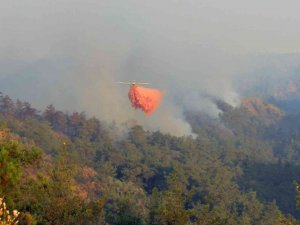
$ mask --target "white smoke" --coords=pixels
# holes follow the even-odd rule
[[[211,99],[215,98],[223,100],[233,105],[238,104],[239,97],[233,86],[233,81],[241,63],[243,53],[273,51],[279,52],[292,49],[290,45],[278,46],[285,42],[285,35],[296,38],[300,35],[287,21],[291,15],[285,14],[283,20],[270,13],[267,18],[255,15],[255,9],[260,10],[261,4],[253,5],[243,16],[235,6],[239,4],[232,0],[226,5],[208,1],[199,2],[191,0],[183,1],[168,0],[158,1],[118,0],[114,1],[72,0],[50,1],[27,0],[23,1],[12,0],[2,3],[0,11],[0,27],[2,32],[0,38],[0,86],[2,91],[14,97],[32,102],[34,106],[42,108],[51,103],[61,110],[83,110],[104,120],[120,123],[133,119],[150,130],[157,130],[178,135],[191,134],[191,129],[183,115],[185,110],[203,111],[216,117],[220,112]],[[140,112],[132,109],[127,96],[128,88],[116,84],[117,81],[130,81],[151,82],[154,88],[162,90],[165,94],[165,98],[159,110],[151,117],[146,117]],[[300,16],[293,16],[293,24],[299,24]],[[299,43],[294,43],[293,49],[300,49]],[[241,10],[248,10],[240,4]],[[273,33],[271,42],[269,31]],[[285,30],[283,35],[280,28]]]

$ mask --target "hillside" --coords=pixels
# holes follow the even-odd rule
[[[279,54],[261,55],[257,58],[251,58],[250,61],[254,61],[253,65],[242,75],[237,77],[235,81],[236,88],[242,96],[257,96],[261,99],[277,106],[285,111],[285,112],[297,114],[300,112],[300,75],[299,77],[300,67],[299,62],[300,54],[296,53],[294,54]]]
[[[187,113],[187,118],[197,135],[196,139],[190,136],[176,137],[158,132],[150,132],[137,125],[128,128],[126,136],[120,137],[117,125],[104,122],[96,118],[87,118],[84,113],[63,113],[50,104],[43,112],[39,112],[28,103],[13,100],[7,96],[0,96],[0,143],[1,147],[0,158],[0,190],[10,208],[16,208],[20,213],[20,224],[109,224],[114,225],[137,224],[152,225],[187,224],[220,225],[224,224],[257,225],[297,224],[294,218],[300,218],[299,213],[296,209],[296,194],[295,181],[300,180],[299,169],[299,160],[300,126],[297,126],[299,116],[290,116],[274,106],[256,99],[246,99],[240,107],[233,107],[219,101],[218,106],[223,112],[218,120],[196,113]]]

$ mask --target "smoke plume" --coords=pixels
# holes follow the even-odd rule
[[[236,0],[230,0],[223,3],[219,1],[165,0],[142,1],[138,0],[103,0],[99,1],[89,0],[69,0],[51,1],[27,0],[23,1],[11,0],[2,2],[0,10],[0,90],[10,96],[31,102],[33,106],[42,109],[49,104],[54,104],[57,109],[68,111],[84,111],[105,121],[114,121],[119,124],[133,120],[150,130],[157,130],[177,135],[191,134],[191,129],[184,116],[186,111],[202,111],[216,118],[220,112],[212,99],[223,100],[231,104],[238,104],[239,96],[233,84],[245,55],[269,52],[279,53],[299,50],[300,32],[294,29],[299,26],[300,17],[293,4],[282,3],[276,5],[270,0],[263,0],[258,3],[242,3]],[[139,110],[133,110],[128,102],[126,87],[115,85],[117,81],[132,81],[149,82],[164,93],[164,101],[151,117],[147,117]],[[262,10],[268,8],[274,5],[274,10]]]

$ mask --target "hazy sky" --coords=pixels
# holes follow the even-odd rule
[[[300,2],[289,0],[284,1],[268,0],[253,1],[231,0],[224,1],[208,0],[154,0],[148,1],[134,0],[15,0],[1,1],[0,13],[0,88],[6,93],[18,98],[32,102],[34,106],[42,107],[53,102],[59,108],[65,110],[84,110],[105,120],[115,120],[119,122],[134,119],[150,129],[157,129],[178,134],[188,133],[189,125],[184,121],[183,113],[186,108],[190,109],[204,111],[216,116],[218,111],[207,95],[219,98],[233,104],[237,103],[238,95],[233,86],[233,80],[241,67],[245,67],[243,59],[247,55],[290,53],[298,53],[300,49],[300,15],[298,11]],[[153,83],[153,86],[164,91],[165,97],[163,105],[153,117],[145,119],[141,113],[132,111],[127,98],[127,87],[119,87],[114,82],[120,80],[134,80]]]
[[[197,0],[154,0],[150,1],[132,0],[104,0],[98,1],[84,0],[20,0],[2,1],[0,9],[1,49],[15,47],[20,49],[15,53],[24,56],[30,53],[34,56],[44,55],[53,49],[58,42],[68,42],[101,41],[101,35],[104,35],[103,39],[113,35],[120,35],[128,38],[132,41],[141,41],[147,36],[147,41],[151,41],[151,37],[178,42],[189,42],[217,47],[230,51],[251,52],[298,52],[300,48],[300,16],[299,12],[300,2],[295,0],[278,1],[274,0],[247,1],[239,0],[229,0],[225,1],[207,0],[203,1]],[[34,44],[37,48],[32,48]]]

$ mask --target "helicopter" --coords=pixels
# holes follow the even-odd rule
[[[132,86],[139,85],[152,85],[150,83],[138,82],[137,83],[134,79],[132,82],[118,82],[116,83],[123,84]]]

